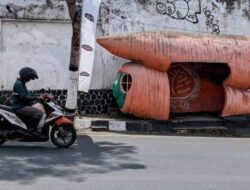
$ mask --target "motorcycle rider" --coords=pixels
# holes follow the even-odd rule
[[[24,122],[26,124],[29,131],[35,134],[37,133],[37,127],[44,114],[41,110],[35,107],[33,107],[35,100],[42,99],[44,99],[42,95],[38,97],[28,91],[25,84],[31,80],[39,79],[38,78],[37,72],[32,68],[28,67],[23,67],[19,72],[20,77],[15,81],[13,88],[12,98],[13,102],[12,108],[13,110]]]

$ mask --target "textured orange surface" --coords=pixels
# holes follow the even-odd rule
[[[179,33],[159,32],[147,32],[145,33],[140,33],[121,35],[108,37],[104,37],[97,39],[97,42],[115,55],[128,59],[159,71],[167,71],[172,63],[207,63],[211,64],[223,63],[229,66],[230,72],[227,78],[223,82],[223,87],[226,95],[223,102],[225,102],[222,112],[222,116],[230,115],[249,114],[250,102],[243,98],[243,95],[248,97],[248,93],[247,89],[250,88],[250,37],[222,36],[200,35],[191,35]],[[200,91],[203,93],[209,93],[209,89],[208,91]]]
[[[140,33],[98,38],[97,42],[112,53],[118,56],[135,61],[140,62],[146,66],[161,71],[167,71],[171,63],[176,62],[194,62],[217,63],[224,63],[228,64],[231,70],[231,74],[225,83],[236,87],[245,88],[249,88],[250,86],[249,80],[250,76],[250,68],[249,64],[250,58],[250,39],[246,37],[222,36],[217,37],[208,35],[190,35],[178,33],[160,32],[149,32],[147,33]]]
[[[238,115],[246,114],[250,114],[250,92],[247,90],[240,89],[234,88],[227,86],[224,87],[226,96],[225,101],[225,102],[222,114],[223,116]]]
[[[127,94],[126,98],[125,103],[122,109],[123,112],[132,114],[135,116],[147,119],[166,120],[168,119],[169,115],[170,102],[169,87],[168,77],[166,72],[159,72],[149,68],[143,66],[138,64],[126,64],[121,67],[119,71],[130,74],[132,78],[132,85],[130,89]]]

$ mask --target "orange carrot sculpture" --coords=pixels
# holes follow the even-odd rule
[[[170,84],[169,94],[170,104],[170,112],[181,112],[218,111],[224,116],[246,114],[250,114],[250,92],[247,91],[250,86],[250,37],[222,36],[199,35],[163,32],[147,32],[145,33],[139,33],[115,36],[102,37],[96,40],[98,43],[115,55],[128,59],[160,72],[168,72]],[[177,108],[174,105],[177,100],[184,100],[189,91],[191,92],[192,101],[188,101],[190,109],[184,106]],[[180,67],[186,75],[176,75],[175,66]],[[199,68],[197,70],[197,65],[205,71],[210,72],[207,78],[202,73]],[[190,86],[196,87],[196,92],[192,91]],[[181,90],[177,94],[175,89]],[[197,71],[200,74],[196,76]],[[183,77],[188,78],[185,81]],[[205,102],[212,102],[211,104]],[[155,118],[151,116],[148,118]],[[204,69],[206,67],[209,69]]]
[[[129,113],[134,115],[140,117],[147,119],[147,118],[151,118],[159,120],[167,120],[169,116],[170,102],[169,88],[169,84],[168,77],[166,72],[159,72],[155,70],[150,69],[138,64],[126,64],[121,67],[119,71],[123,73],[129,73],[132,79],[132,84],[126,96],[126,100],[121,110],[125,113]]]

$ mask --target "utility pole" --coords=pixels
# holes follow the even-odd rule
[[[79,67],[80,37],[81,17],[81,9],[77,8],[75,0],[66,0],[69,12],[70,17],[72,22],[72,28],[71,49],[70,59],[69,70],[69,80],[67,92],[67,96],[66,103],[65,108],[66,106],[67,111],[71,112],[75,112],[77,107],[77,103],[78,85],[78,73]]]
[[[66,106],[65,106],[68,111],[74,112],[77,106],[77,97],[78,89],[84,92],[88,92],[92,75],[94,61],[95,51],[95,41],[96,27],[101,0],[83,0],[82,5],[83,9],[76,6],[75,0],[66,0],[68,7],[72,23],[72,28],[73,32],[71,46],[71,52],[69,70],[70,71],[69,84],[67,94]],[[85,15],[81,19],[82,13]],[[78,81],[80,81],[79,88],[78,87]],[[82,63],[84,59],[84,65]]]

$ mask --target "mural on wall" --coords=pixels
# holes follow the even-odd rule
[[[156,10],[158,13],[163,15],[167,15],[172,18],[178,20],[186,20],[194,24],[196,24],[199,22],[198,15],[201,14],[201,4],[200,0],[173,0],[175,1],[167,0],[158,0],[156,4]],[[211,34],[217,34],[217,36],[220,32],[219,25],[218,26],[219,21],[215,19],[210,10],[208,10],[206,6],[203,10],[203,12],[206,18],[206,23],[207,29],[211,29],[212,30]]]
[[[196,15],[201,14],[201,4],[200,0],[171,0],[158,0],[156,3],[156,11],[160,14],[167,15],[171,17],[172,18],[179,20],[184,20],[184,19],[192,23],[198,23],[198,19]]]
[[[195,73],[193,69],[189,68],[183,64],[176,64],[172,66],[171,66],[168,72],[170,88],[170,97],[171,101],[170,108],[172,111],[175,110],[179,110],[188,111],[190,108],[190,102],[194,101],[199,95],[199,91],[201,87],[199,74],[198,76],[196,71]]]

